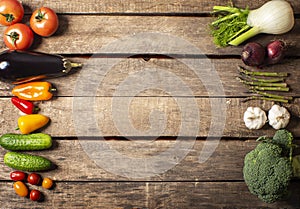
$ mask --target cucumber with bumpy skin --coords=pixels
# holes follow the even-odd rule
[[[21,153],[15,152],[7,152],[4,156],[4,163],[8,166],[12,168],[17,170],[35,172],[40,171],[49,170],[51,169],[53,165],[52,165],[51,161],[43,157],[35,155]]]
[[[10,134],[5,134],[0,137],[0,145],[4,148],[8,150],[15,151],[25,151],[42,150],[50,148],[52,145],[52,139],[50,135],[42,133],[26,134],[18,134],[8,133]]]

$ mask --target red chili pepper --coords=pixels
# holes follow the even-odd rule
[[[27,114],[32,114],[38,111],[39,109],[39,108],[35,106],[32,102],[18,98],[19,97],[12,97],[11,100],[12,103],[20,110],[24,113]]]

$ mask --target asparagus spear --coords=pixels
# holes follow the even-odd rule
[[[289,90],[289,88],[287,87],[272,87],[256,86],[250,86],[249,89],[252,90],[267,91],[281,91],[288,92]]]
[[[263,78],[259,78],[252,76],[247,75],[243,73],[240,73],[243,79],[244,77],[247,81],[248,80],[259,82],[266,83],[272,83],[283,82],[286,80],[282,77],[276,78],[267,79]]]
[[[246,69],[241,66],[239,66],[239,70],[240,72],[250,76],[258,76],[275,77],[287,77],[288,75],[288,73],[282,72],[267,72],[251,71]]]
[[[289,96],[284,96],[273,94],[272,94],[265,92],[255,90],[252,92],[260,95],[261,95],[265,97],[280,99],[289,100],[293,100],[293,97]]]
[[[252,97],[248,97],[244,100],[242,101],[245,102],[246,102],[250,100],[264,100],[277,102],[288,103],[289,101],[290,100],[275,98],[273,98],[261,96],[250,96]]]
[[[287,87],[287,84],[285,83],[271,83],[267,82],[266,84],[266,82],[252,81],[243,80],[242,78],[238,77],[238,79],[239,79],[241,83],[252,86],[270,87]]]

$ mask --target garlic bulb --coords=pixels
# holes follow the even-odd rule
[[[280,129],[284,128],[288,125],[290,118],[290,114],[286,108],[278,105],[273,105],[271,109],[269,110],[268,117],[269,123],[273,128],[277,130]]]
[[[267,117],[265,112],[260,108],[258,107],[248,107],[244,114],[244,117],[243,117],[246,127],[250,129],[259,129],[263,127],[267,121]]]

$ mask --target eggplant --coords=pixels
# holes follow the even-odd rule
[[[30,80],[34,80],[44,78],[57,77],[67,75],[72,70],[70,69],[80,67],[83,65],[79,63],[73,63],[69,60],[59,55],[49,54],[38,52],[32,52],[13,50],[5,50],[0,55],[0,77],[2,80],[15,82],[20,83]]]

